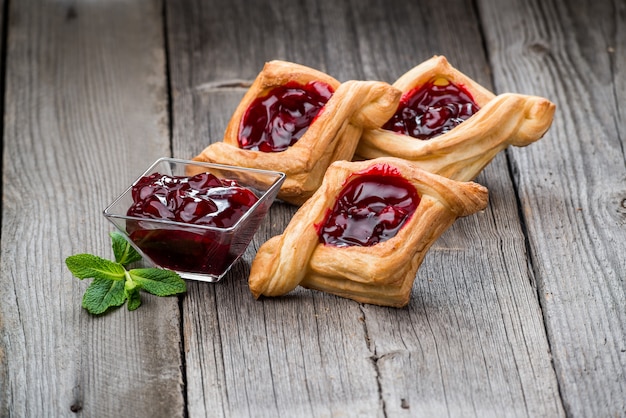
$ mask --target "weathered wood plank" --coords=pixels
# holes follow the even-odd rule
[[[245,283],[255,248],[268,238],[282,231],[294,209],[277,205],[241,263],[219,285],[193,284],[184,303],[185,343],[190,414],[245,415],[253,411],[264,417],[280,414],[370,416],[384,415],[555,416],[563,414],[531,271],[527,267],[524,236],[521,229],[515,195],[504,154],[478,180],[492,190],[490,209],[486,212],[458,223],[437,243],[418,276],[409,308],[399,310],[367,306],[300,289],[288,297],[254,302]],[[476,14],[470,2],[459,3],[456,9],[442,8],[439,2],[364,1],[342,2],[257,2],[253,5],[237,1],[189,2],[168,2],[168,37],[171,56],[175,156],[188,158],[196,154],[210,142],[219,141],[227,121],[246,88],[233,86],[251,81],[267,59],[288,59],[327,71],[339,79],[364,78],[392,81],[406,70],[435,54],[447,55],[453,64],[489,87],[489,74]]]
[[[291,206],[279,205],[272,209],[268,221],[259,232],[244,259],[223,282],[217,285],[191,284],[184,306],[185,337],[189,411],[191,415],[215,414],[227,416],[269,416],[286,415],[322,416],[351,413],[376,414],[381,407],[374,366],[370,360],[358,305],[327,295],[317,295],[301,290],[308,298],[287,298],[278,301],[256,302],[250,296],[246,280],[255,248],[271,236],[281,232],[295,210]],[[250,82],[267,58],[292,58],[293,48],[286,53],[278,52],[284,45],[279,33],[296,29],[307,14],[306,7],[316,7],[314,3],[301,5],[296,2],[271,2],[277,15],[272,15],[263,10],[268,4],[254,2],[254,6],[236,2],[201,7],[196,4],[170,3],[169,17],[172,85],[174,96],[174,153],[180,157],[192,157],[211,141],[219,140],[231,113],[245,91],[241,88],[228,88],[232,80]],[[291,40],[299,44],[307,37],[314,39],[322,35],[315,28]],[[308,64],[319,68],[321,50],[313,49]],[[339,329],[345,329],[350,338],[346,339],[334,334]],[[195,36],[213,41],[196,45]],[[269,52],[256,56],[261,48],[272,48]],[[241,36],[245,42],[232,45]],[[256,34],[262,28],[263,36]]]
[[[547,96],[559,105],[555,123],[546,140],[526,150],[513,150],[510,154],[515,171],[524,218],[528,231],[532,261],[566,413],[572,416],[626,416],[626,253],[626,226],[624,206],[626,195],[624,89],[626,62],[626,6],[623,1],[579,2],[554,1],[508,2],[504,11],[499,1],[479,1],[496,86],[499,91],[512,89]]]
[[[6,80],[1,261],[0,312],[0,416],[70,416],[74,411],[86,416],[184,416],[180,344],[180,317],[177,300],[143,297],[143,307],[131,313],[125,307],[101,318],[91,316],[81,308],[81,297],[88,284],[73,278],[62,261],[71,254],[89,252],[112,258],[108,236],[112,228],[101,215],[101,210],[156,158],[169,154],[166,85],[161,6],[159,1],[76,2],[70,1],[41,2],[25,1],[11,2]]]
[[[527,265],[524,235],[520,227],[514,191],[504,156],[500,155],[477,180],[490,190],[490,208],[483,213],[459,221],[435,245],[418,274],[411,303],[406,311],[388,311],[366,306],[366,321],[381,376],[386,409],[390,415],[448,416],[559,416],[563,413],[533,281]],[[395,63],[407,56],[445,54],[455,66],[487,87],[491,85],[478,19],[471,2],[456,3],[454,8],[442,8],[439,2],[420,2],[420,8],[397,4],[399,11],[393,20],[393,40],[383,44],[377,36],[391,26],[384,20],[373,20],[359,35],[362,61],[376,63],[381,74],[391,74],[398,70]],[[358,7],[354,4],[358,21],[366,20],[373,7],[369,4]],[[410,22],[424,22],[420,25],[411,25]],[[383,53],[386,59],[377,60]]]
[[[333,296],[319,294],[301,289],[293,297],[257,302],[252,299],[247,284],[250,263],[258,246],[272,236],[281,232],[296,209],[286,204],[273,207],[268,220],[256,236],[250,249],[229,275],[219,284],[192,284],[184,301],[185,342],[188,407],[190,415],[257,416],[313,416],[348,415],[377,416],[382,410],[375,367],[368,348],[359,305]],[[168,17],[171,83],[173,93],[174,155],[189,159],[211,142],[220,140],[227,122],[245,91],[238,83],[249,84],[267,59],[287,59],[325,70],[323,29],[317,2],[218,2],[168,2]]]

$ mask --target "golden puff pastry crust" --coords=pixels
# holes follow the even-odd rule
[[[364,129],[372,129],[382,126],[394,113],[401,95],[400,91],[383,82],[371,81],[349,81],[341,83],[322,72],[297,64],[281,61],[269,61],[264,67],[236,109],[226,129],[223,141],[209,145],[193,160],[284,172],[287,176],[277,198],[299,206],[308,199],[320,185],[327,167],[335,160],[351,160]],[[243,149],[239,147],[238,137],[242,119],[253,101],[268,94],[272,89],[294,81],[303,85],[313,81],[323,81],[335,91],[299,140],[284,151],[271,152]]]
[[[405,73],[392,85],[406,94],[415,88],[436,79],[443,78],[456,85],[464,87],[471,95],[480,110],[466,120],[447,132],[427,140],[422,140],[388,130],[378,129],[365,131],[356,151],[358,158],[376,158],[386,156],[392,156],[413,161],[426,170],[459,181],[468,181],[475,178],[497,153],[511,145],[520,147],[528,145],[540,139],[548,130],[552,122],[556,106],[546,98],[510,93],[495,95],[451,66],[444,56],[436,56]]]
[[[255,297],[283,295],[300,286],[334,294],[364,303],[396,307],[405,306],[409,300],[412,286],[418,269],[427,251],[434,242],[458,217],[470,215],[485,208],[488,200],[486,187],[470,182],[460,182],[430,173],[403,159],[387,157],[372,160],[355,162],[339,161],[331,164],[319,189],[296,213],[282,235],[273,237],[261,246],[252,264],[249,282],[250,289]],[[417,209],[393,238],[367,247],[356,246],[342,247],[320,243],[318,228],[334,205],[348,180],[367,174],[375,166],[398,173],[416,189],[420,199]]]

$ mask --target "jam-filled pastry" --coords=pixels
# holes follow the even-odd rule
[[[330,166],[319,189],[296,213],[282,235],[275,236],[261,246],[252,264],[249,285],[253,296],[278,296],[288,293],[299,285],[349,298],[359,302],[386,306],[401,307],[408,303],[416,273],[427,251],[433,243],[458,217],[470,215],[485,208],[488,200],[486,188],[473,182],[460,182],[430,173],[403,159],[387,157],[357,162],[337,161]]]
[[[356,152],[360,158],[375,158],[383,156],[393,156],[417,162],[419,166],[431,172],[460,181],[473,180],[496,154],[510,145],[525,146],[540,139],[551,125],[556,105],[541,97],[508,93],[497,96],[451,66],[444,56],[436,56],[414,68],[398,79],[393,85],[404,93],[395,114],[379,129],[365,131]]]
[[[271,61],[266,64],[236,109],[226,129],[223,141],[209,145],[194,160],[285,172],[286,178],[277,197],[298,206],[308,199],[320,185],[327,167],[335,160],[351,160],[363,130],[378,128],[392,116],[399,102],[401,92],[386,83],[374,81],[349,81],[341,83],[322,72],[297,64],[281,61]]]

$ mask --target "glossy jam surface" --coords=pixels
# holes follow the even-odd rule
[[[394,237],[415,211],[419,204],[420,198],[414,186],[401,176],[397,169],[385,164],[378,164],[361,173],[357,173],[347,181],[337,199],[333,208],[327,213],[323,222],[317,226],[320,243],[341,247],[352,246],[371,246]]]
[[[449,131],[470,117],[480,109],[471,96],[462,86],[456,85],[443,78],[437,78],[426,84],[410,91],[403,96],[395,114],[382,128],[423,140],[430,139]]]
[[[209,173],[203,173],[192,177],[164,175],[157,173],[139,179],[132,189],[133,202],[126,215],[145,219],[145,221],[131,220],[127,221],[126,228],[132,241],[158,265],[175,270],[219,275],[231,262],[239,256],[242,249],[233,242],[234,238],[220,230],[207,230],[195,226],[208,226],[220,228],[228,228],[234,225],[258,200],[255,194],[246,188],[239,186],[236,181],[220,179]],[[184,223],[189,225],[166,224],[150,222],[155,219],[167,220]]]
[[[274,88],[268,95],[255,99],[248,108],[242,119],[239,131],[239,148],[267,152],[277,152],[285,150],[299,140],[332,95],[332,88],[325,83],[317,81],[303,85],[293,82]]]
[[[209,173],[202,173],[192,177],[162,175],[157,172],[149,176],[143,177],[132,187],[132,194],[134,203],[129,209],[127,214],[131,216],[155,219],[164,219],[179,222],[225,228],[233,226],[258,200],[255,194],[249,190],[240,186],[233,180],[220,179]]]

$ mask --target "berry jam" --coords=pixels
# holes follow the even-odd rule
[[[253,192],[238,185],[235,180],[220,179],[209,173],[198,174],[192,177],[163,175],[155,173],[141,178],[132,188],[132,197],[134,202],[128,210],[126,215],[146,219],[146,221],[128,220],[126,228],[132,241],[158,265],[175,270],[218,275],[235,259],[239,256],[241,246],[231,242],[228,234],[223,231],[210,230],[194,227],[194,225],[221,228],[230,228],[259,200]],[[151,219],[168,220],[191,225],[159,224],[147,221]]]
[[[414,186],[404,179],[396,169],[386,164],[378,164],[371,167],[366,171],[359,173],[344,186],[332,209],[328,211],[323,222],[317,226],[320,243],[339,247],[354,246],[371,246],[394,237],[400,229],[413,214],[420,202],[420,198]]]
[[[424,85],[416,88],[403,95],[395,115],[382,127],[384,129],[411,136],[418,139],[427,140],[449,131],[470,117],[480,109],[471,96],[462,86],[456,85],[443,78],[437,78]]]
[[[293,82],[274,88],[268,95],[255,99],[245,113],[240,126],[238,142],[240,148],[265,152],[279,152],[285,150],[299,140],[322,109],[333,93],[332,88],[326,83],[316,81],[303,85]]]

